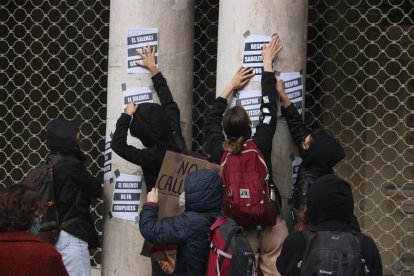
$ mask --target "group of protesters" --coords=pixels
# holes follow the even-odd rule
[[[308,275],[302,266],[304,256],[307,246],[306,230],[351,233],[357,237],[366,275],[382,275],[381,260],[376,246],[372,239],[362,233],[353,211],[354,204],[351,187],[347,182],[334,174],[333,167],[346,156],[339,142],[322,129],[310,129],[304,124],[300,114],[285,92],[283,81],[274,75],[273,63],[282,49],[281,39],[275,34],[262,48],[263,72],[261,81],[262,93],[259,122],[252,136],[252,124],[246,111],[240,106],[228,108],[228,102],[235,92],[244,88],[254,75],[252,68],[240,67],[214,102],[207,117],[204,132],[205,139],[204,144],[210,162],[223,166],[223,157],[229,154],[237,156],[250,145],[259,151],[267,171],[267,179],[277,207],[274,223],[258,225],[254,227],[242,227],[254,256],[255,275]],[[177,246],[176,257],[168,260],[151,259],[152,275],[206,275],[210,248],[208,233],[215,220],[227,214],[223,205],[223,196],[226,192],[222,177],[215,171],[206,169],[189,174],[184,181],[184,193],[180,195],[180,203],[185,212],[175,217],[158,220],[158,192],[155,187],[157,178],[162,166],[166,151],[182,153],[185,146],[180,124],[180,110],[173,98],[166,80],[155,64],[154,49],[148,46],[138,53],[143,58],[137,63],[150,71],[160,103],[128,104],[116,123],[111,145],[114,152],[124,159],[141,167],[147,191],[147,200],[143,205],[139,218],[140,232],[145,239],[155,244],[173,244]],[[38,234],[42,211],[41,199],[32,188],[20,184],[12,185],[0,194],[0,271],[11,271],[7,275],[90,275],[89,251],[99,246],[96,231],[89,212],[91,198],[100,196],[102,191],[101,184],[85,169],[85,157],[80,148],[79,125],[62,119],[56,119],[48,125],[47,142],[52,154],[62,156],[53,167],[55,202],[61,219],[68,222],[61,228],[54,248],[37,240],[33,235]],[[287,121],[291,135],[298,148],[302,161],[293,191],[291,206],[281,206],[281,199],[278,189],[278,179],[274,179],[272,172],[272,143],[277,126],[279,98],[282,104],[280,113]],[[289,233],[280,208],[291,208],[295,224],[293,232]],[[144,148],[137,148],[127,143],[128,131],[143,144]]]

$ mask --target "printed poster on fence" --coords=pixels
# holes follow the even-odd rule
[[[248,67],[253,68],[255,75],[250,81],[261,81],[261,77],[263,73],[262,49],[264,43],[268,43],[272,37],[268,36],[252,34],[245,38],[243,52],[243,67]]]
[[[151,103],[154,102],[153,95],[154,94],[152,90],[148,87],[127,87],[126,84],[121,84],[121,86],[123,93],[123,109],[125,108],[127,104],[133,102],[137,104],[149,102]]]
[[[112,155],[111,142],[112,140],[110,136],[106,136],[105,139],[105,143],[104,162],[104,180],[110,180],[112,176]]]
[[[158,28],[141,28],[139,29],[129,29],[127,32],[127,73],[150,73],[149,70],[144,68],[137,65],[136,62],[142,59],[140,55],[136,52],[143,50],[145,46],[150,46],[151,48],[155,47],[155,63],[158,67]]]
[[[285,86],[285,90],[287,95],[290,100],[295,106],[299,112],[300,113],[302,113],[303,97],[303,91],[302,76],[300,72],[289,72],[291,73],[282,72],[281,74],[280,72],[280,77],[283,81]]]
[[[111,210],[112,216],[118,218],[132,221],[136,221],[136,217],[138,216],[138,211],[140,203],[141,189],[143,180],[142,176],[133,175],[121,173],[117,176],[113,193],[112,207]]]
[[[256,132],[256,127],[259,123],[260,109],[262,98],[262,96],[261,91],[255,90],[246,90],[244,91],[240,91],[238,98],[236,100],[236,105],[238,106],[242,106],[246,111],[247,112],[252,123],[252,135]]]

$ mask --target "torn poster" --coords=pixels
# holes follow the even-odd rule
[[[291,72],[289,73],[283,72],[281,73],[280,74],[280,78],[284,81],[285,89],[287,95],[290,100],[295,106],[299,112],[300,113],[302,113],[303,99],[303,89],[302,76],[300,72]]]
[[[243,67],[248,67],[253,68],[255,75],[250,81],[261,81],[261,77],[263,72],[262,50],[263,44],[267,43],[271,40],[271,36],[258,35],[252,34],[245,38],[244,42],[243,61],[242,60]]]
[[[153,91],[148,87],[127,87],[125,83],[120,86],[122,87],[123,95],[123,109],[125,108],[127,104],[133,102],[138,104],[141,103],[150,102],[154,102],[153,97]]]
[[[262,96],[261,91],[255,90],[246,90],[244,91],[240,91],[240,92],[237,99],[236,100],[236,105],[238,106],[242,106],[246,111],[247,112],[252,123],[252,135],[256,132],[256,127],[259,123],[260,109],[262,98]]]
[[[105,139],[105,143],[104,162],[104,180],[110,180],[112,176],[112,155],[111,142],[112,140],[110,136],[106,136]]]
[[[142,186],[143,178],[144,177],[140,176],[121,173],[117,176],[113,193],[113,198],[111,211],[113,216],[118,218],[133,221],[135,221],[138,215],[138,211],[140,203],[141,190]]]
[[[150,46],[151,48],[155,47],[155,63],[158,67],[158,28],[143,28],[141,29],[132,29],[128,30],[127,35],[127,65],[128,63],[127,72],[130,73],[151,73],[146,69],[137,65],[136,62],[142,59],[140,55],[136,52],[143,50],[145,46]]]

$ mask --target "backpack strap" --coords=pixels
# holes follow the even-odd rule
[[[227,222],[228,218],[226,217],[219,217],[219,219],[218,217],[210,227],[210,231],[215,231],[215,229],[216,229]]]
[[[172,137],[175,143],[179,149],[181,154],[182,152],[183,154],[183,152],[186,148],[186,146],[183,140],[177,133],[178,132],[174,131],[172,133]]]

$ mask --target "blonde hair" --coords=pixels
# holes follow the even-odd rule
[[[240,137],[236,139],[231,139],[224,141],[223,146],[224,151],[234,154],[238,154],[242,151],[244,147],[244,143],[245,139],[244,137]]]

